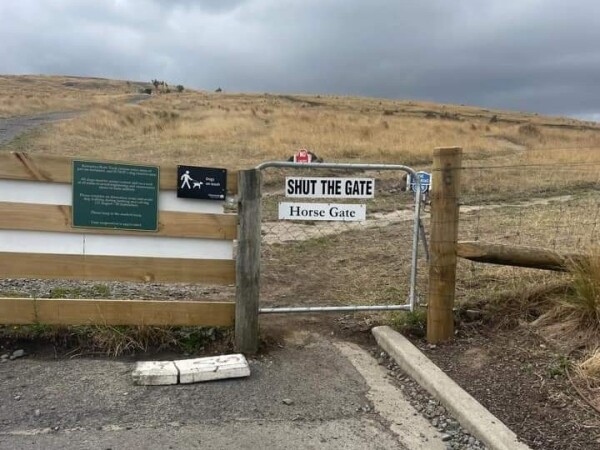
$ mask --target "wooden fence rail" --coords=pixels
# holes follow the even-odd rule
[[[560,253],[547,249],[533,247],[501,244],[493,244],[476,241],[462,241],[457,243],[456,252],[459,257],[477,262],[505,265],[518,267],[542,269],[556,271],[568,271],[570,265],[583,261],[586,256],[579,254],[572,254]]]
[[[237,238],[238,215],[224,213],[224,201],[183,199],[177,197],[177,166],[162,164],[153,189],[158,188],[156,207],[158,226],[157,231],[134,231],[122,229],[73,227],[73,158],[15,153],[0,153],[0,278],[29,278],[207,284],[214,285],[232,285],[236,283],[236,264],[233,253],[233,241]],[[138,300],[0,298],[0,324],[113,325],[164,325],[233,326],[236,310],[234,299],[227,301],[188,300],[184,301]],[[228,194],[237,194],[238,171],[227,171]],[[101,162],[109,164],[149,165],[147,163]],[[255,350],[256,337],[246,349]]]

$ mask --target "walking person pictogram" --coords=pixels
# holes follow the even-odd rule
[[[181,185],[181,188],[184,188],[186,185],[188,189],[191,189],[190,181],[193,181],[192,177],[189,174],[189,170],[184,171],[186,172],[179,178],[183,181]]]

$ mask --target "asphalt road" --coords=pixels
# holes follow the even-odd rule
[[[83,358],[54,360],[33,355],[0,364],[0,449],[105,449],[260,448],[275,449],[296,448],[400,449],[445,448],[427,423],[403,398],[401,391],[386,380],[385,371],[369,353],[354,344],[330,341],[323,336],[303,334],[266,355],[250,360],[251,374],[248,378],[178,386],[134,386],[130,378],[134,362]]]

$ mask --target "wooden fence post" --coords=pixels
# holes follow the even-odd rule
[[[460,182],[462,155],[462,150],[459,146],[448,148],[438,148],[434,149],[433,162],[431,200],[431,226],[428,303],[427,318],[427,339],[431,344],[451,339],[454,334],[453,308],[455,295],[456,273],[456,246],[458,234]]]
[[[259,303],[260,277],[261,212],[261,175],[259,170],[252,169],[239,171],[238,184],[239,200],[238,207],[239,221],[236,266],[236,298],[235,321],[235,347],[238,352],[253,354],[257,352],[259,340],[258,315]]]

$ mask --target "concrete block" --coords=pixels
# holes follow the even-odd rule
[[[512,431],[474,398],[465,391],[406,338],[387,326],[379,326],[371,330],[377,342],[396,362],[404,371],[447,408],[463,427],[483,442],[490,450],[531,450],[527,445],[519,441],[517,435]]]
[[[180,377],[180,383],[184,384],[222,379],[231,378],[246,377],[250,375],[250,369],[247,361],[243,354],[233,354],[231,355],[226,355],[174,361],[175,366],[179,369]]]
[[[177,368],[172,361],[148,361],[146,362],[138,362],[132,374],[133,379],[135,384],[142,385],[171,385],[178,384],[179,373]]]

